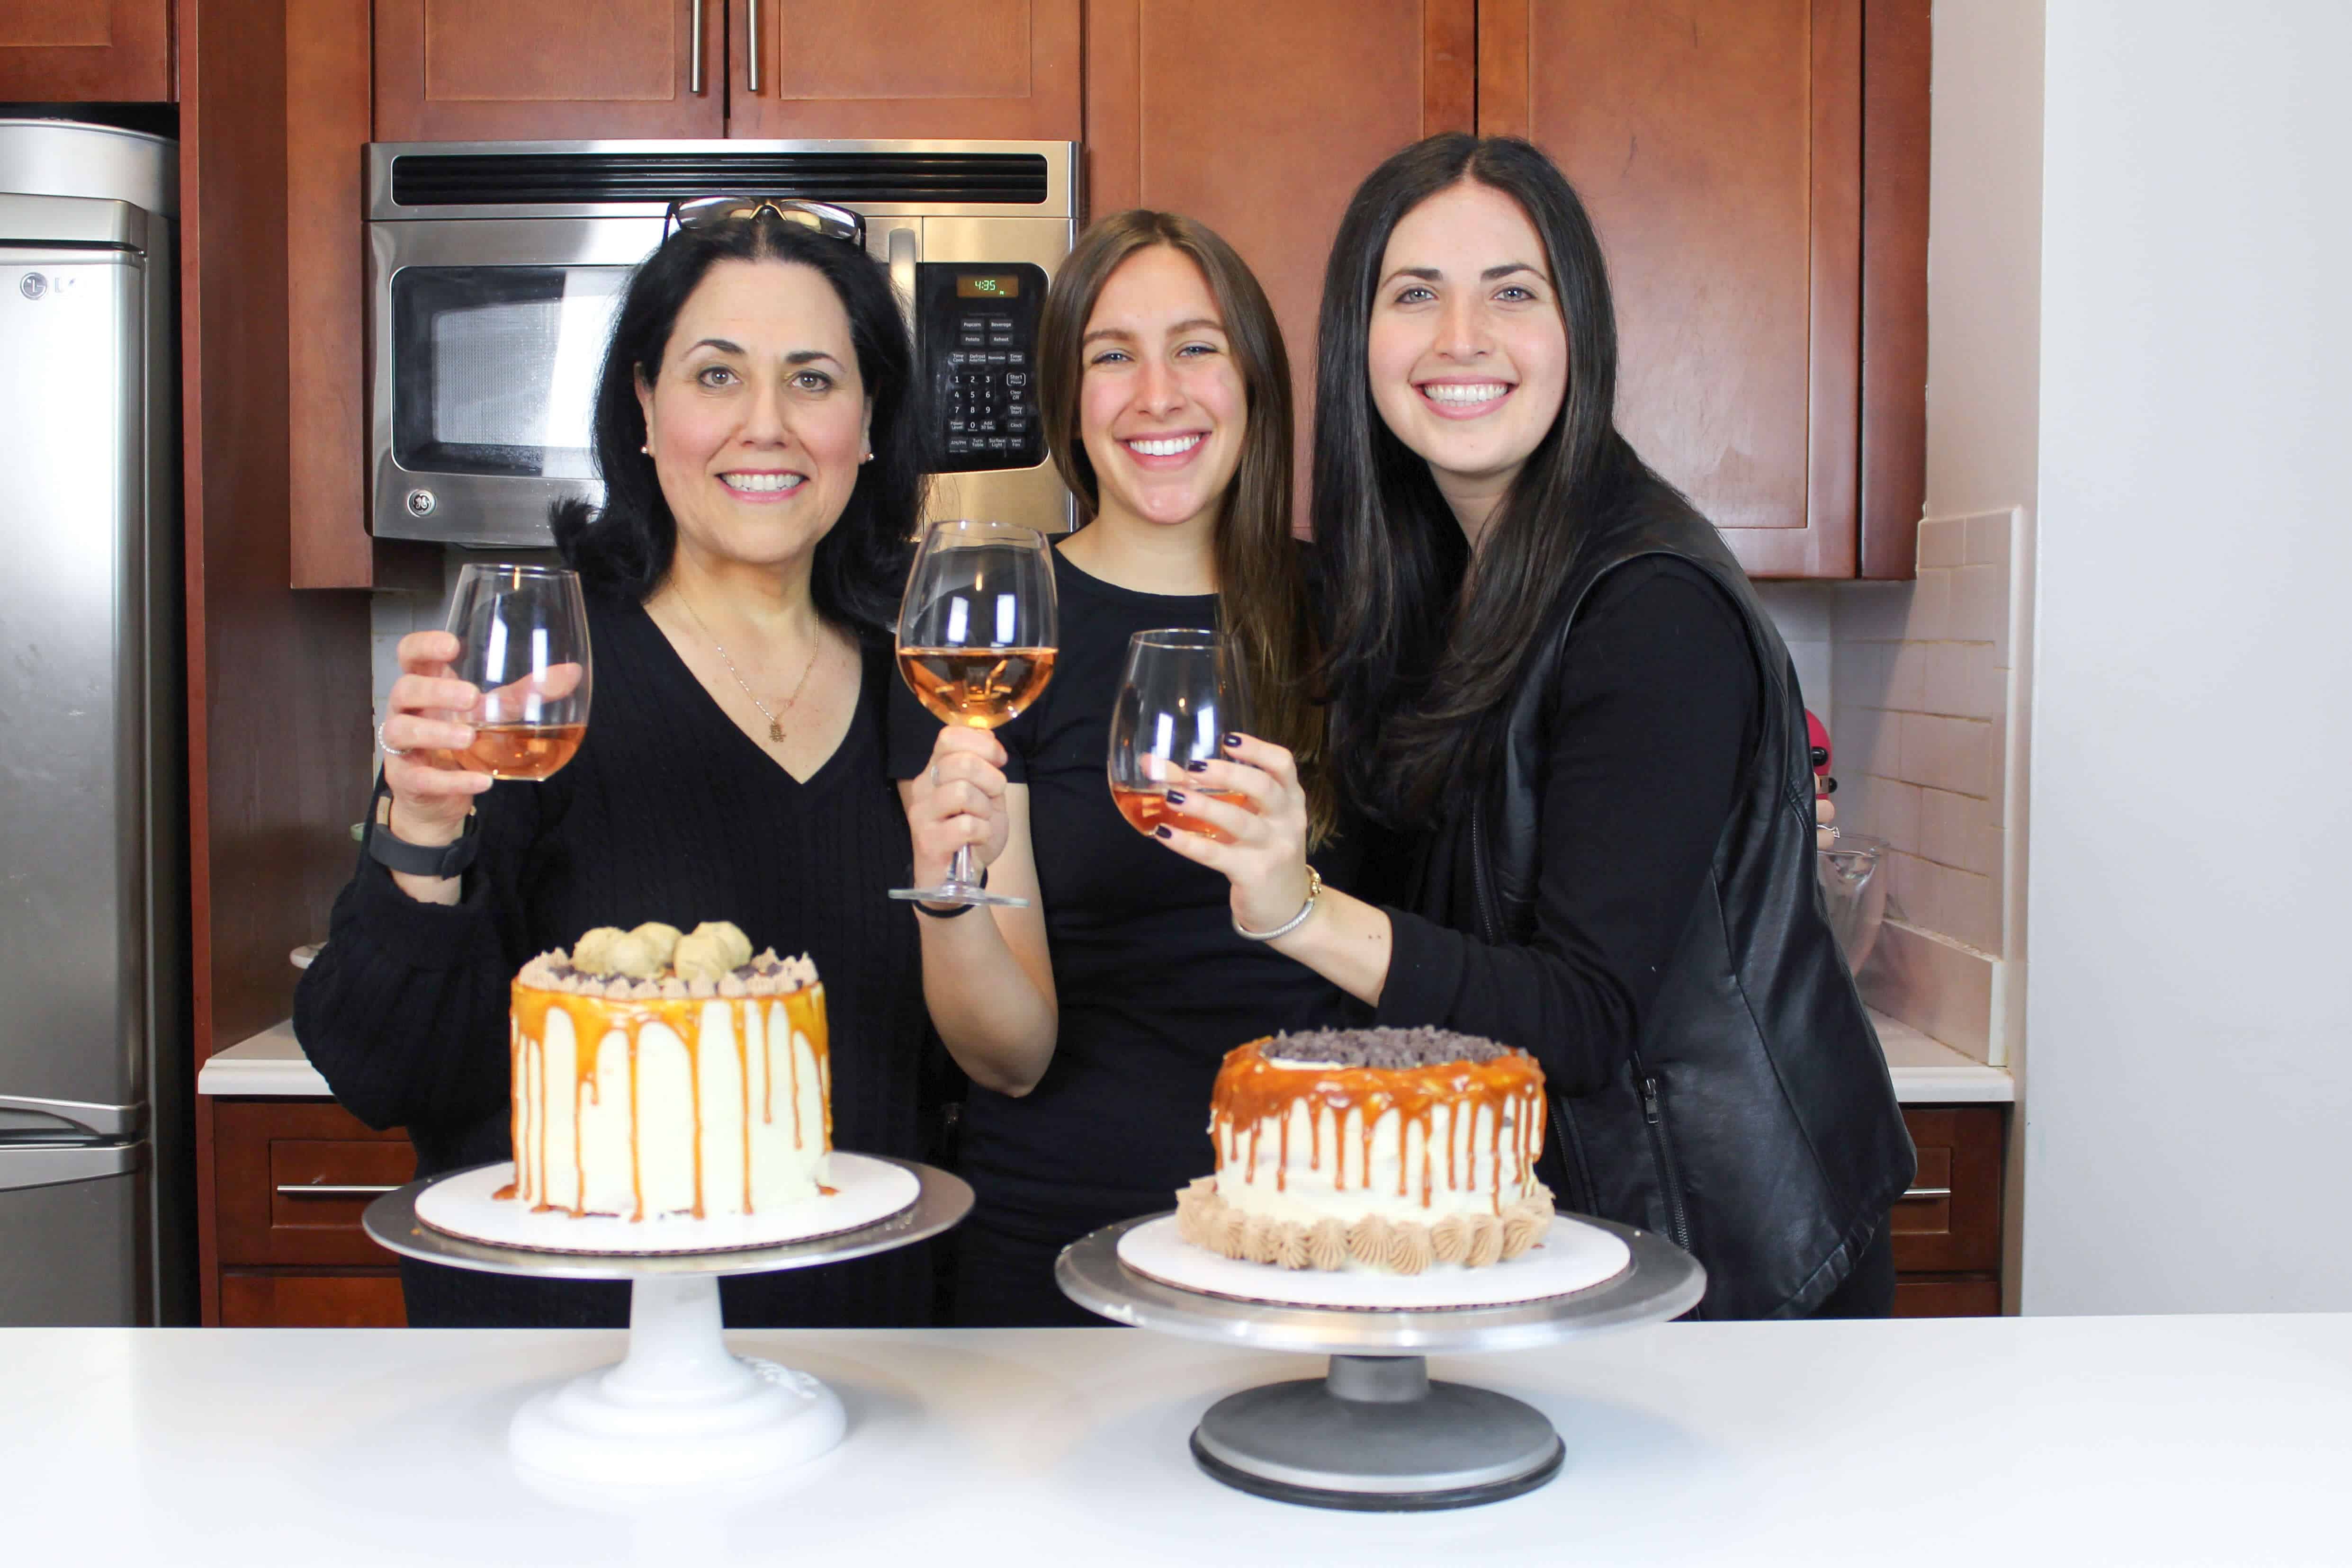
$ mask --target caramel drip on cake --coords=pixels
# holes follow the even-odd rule
[[[548,990],[517,982],[512,988],[512,1068],[519,1080],[533,1086],[532,1104],[545,1106],[547,1015],[561,1009],[571,1022],[574,1044],[572,1095],[575,1178],[573,1217],[585,1215],[581,1103],[602,1103],[596,1082],[603,1047],[609,1034],[622,1034],[628,1055],[633,1221],[644,1220],[646,1211],[640,1150],[642,1098],[639,1070],[641,1031],[650,1024],[662,1023],[686,1046],[693,1118],[693,1215],[702,1218],[707,1213],[703,1146],[702,1018],[710,998],[614,998]],[[781,1002],[793,1103],[795,1147],[802,1146],[797,1040],[806,1038],[823,1085],[829,1094],[828,1032],[818,1011],[821,985],[778,995],[730,998],[730,1010],[745,1006],[770,1009]],[[520,1103],[512,1113],[512,1128],[519,1161],[528,1149],[536,1163],[535,1213],[567,1207],[549,1202],[547,1128],[528,1121]],[[737,1011],[729,1032],[745,1083],[745,1211],[751,1210],[749,1063]],[[777,1028],[762,1028],[762,1120],[772,1125],[772,1057]],[[831,1113],[827,1100],[823,1150],[831,1152]],[[520,1196],[511,1187],[499,1189],[499,1197]]]
[[[1475,1137],[1475,1114],[1484,1112],[1490,1124],[1491,1207],[1498,1218],[1507,1207],[1506,1186],[1515,1199],[1531,1180],[1544,1118],[1540,1071],[1526,1055],[1511,1052],[1483,1062],[1454,1061],[1403,1071],[1320,1064],[1281,1065],[1267,1056],[1268,1040],[1240,1046],[1227,1056],[1213,1091],[1213,1136],[1224,1164],[1237,1163],[1247,1133],[1246,1180],[1255,1183],[1261,1131],[1270,1118],[1281,1126],[1283,1165],[1287,1164],[1287,1118],[1300,1103],[1308,1111],[1318,1169],[1322,1116],[1332,1115],[1335,1133],[1334,1189],[1346,1188],[1345,1127],[1350,1113],[1358,1116],[1360,1186],[1370,1187],[1376,1129],[1391,1112],[1398,1115],[1398,1197],[1412,1195],[1411,1132],[1417,1125],[1421,1134],[1421,1202],[1432,1207],[1434,1196],[1434,1111],[1442,1103],[1453,1108],[1446,1153],[1449,1190],[1462,1186],[1454,1139]],[[1504,1138],[1507,1120],[1510,1136],[1507,1163]]]

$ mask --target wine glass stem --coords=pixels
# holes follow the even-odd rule
[[[972,862],[972,846],[968,843],[957,848],[953,854],[950,870],[949,882],[950,886],[972,886],[977,880]]]

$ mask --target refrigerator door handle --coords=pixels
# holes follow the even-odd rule
[[[72,1124],[100,1138],[128,1140],[141,1135],[144,1104],[119,1105],[13,1096],[0,1093],[0,1111],[21,1111],[48,1115]]]
[[[44,1187],[131,1174],[145,1166],[146,1145],[142,1144],[89,1145],[0,1144],[0,1191]]]

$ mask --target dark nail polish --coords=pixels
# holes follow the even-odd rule
[[[1171,789],[1165,793],[1165,800],[1171,805],[1179,805],[1184,802],[1185,797],[1181,791]]]
[[[1208,760],[1191,760],[1185,764],[1187,770],[1196,773],[1205,772],[1209,765]]]
[[[1228,747],[1235,747],[1242,743],[1244,737],[1239,732],[1225,734],[1222,738],[1222,744]]]
[[[1173,831],[1169,827],[1163,824],[1156,827],[1153,831],[1156,837],[1164,840],[1171,840],[1173,836]]]

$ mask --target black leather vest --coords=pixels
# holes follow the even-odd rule
[[[1493,943],[1528,940],[1534,926],[1547,721],[1570,631],[1593,586],[1611,570],[1645,555],[1672,554],[1706,571],[1738,607],[1764,679],[1760,737],[1684,935],[1625,1071],[1597,1093],[1553,1097],[1553,1135],[1546,1162],[1564,1206],[1666,1234],[1705,1263],[1709,1282],[1696,1316],[1725,1319],[1807,1315],[1843,1281],[1911,1178],[1916,1163],[1882,1051],[1828,926],[1815,873],[1813,794],[1807,730],[1787,650],[1716,529],[1662,482],[1638,475],[1589,530],[1511,705],[1492,781],[1445,825],[1453,885],[1423,889],[1423,911]]]

